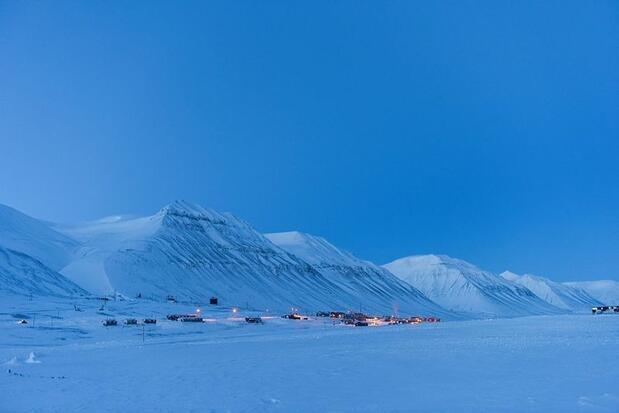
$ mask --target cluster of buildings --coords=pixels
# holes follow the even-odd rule
[[[592,307],[592,314],[613,313],[619,313],[619,306],[599,306],[595,307]]]

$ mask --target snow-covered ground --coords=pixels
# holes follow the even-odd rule
[[[292,322],[269,314],[264,325],[250,325],[243,322],[244,310],[232,312],[230,308],[200,307],[207,322],[198,324],[167,321],[164,314],[196,311],[194,305],[159,303],[142,300],[109,302],[100,313],[100,301],[6,298],[0,305],[0,412],[136,411],[161,412],[180,411],[213,412],[619,412],[619,315],[561,315],[489,320],[455,321],[430,324],[371,327],[347,327],[323,318]],[[122,322],[126,317],[157,317],[156,326],[131,326],[103,327],[100,322],[109,315]],[[17,320],[28,317],[29,324],[19,325]],[[73,311],[74,302],[84,311]]]

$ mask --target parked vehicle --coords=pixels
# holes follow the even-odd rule
[[[158,320],[150,318],[146,318],[145,320],[144,318],[144,324],[156,324]]]
[[[263,324],[263,321],[261,317],[246,317],[245,320],[247,323],[254,324]]]
[[[297,320],[306,320],[310,319],[306,316],[300,315],[296,313],[290,313],[292,314],[287,314],[282,316],[282,318],[286,319]]]
[[[330,317],[330,315],[331,313],[323,311],[318,311],[316,314],[317,317]]]
[[[365,327],[369,325],[368,322],[364,321],[357,321],[354,323],[355,327]]]
[[[115,319],[107,319],[103,321],[103,325],[107,327],[108,326],[117,326],[118,323],[117,322]]]
[[[125,321],[125,325],[136,325],[138,324],[137,319],[129,318],[131,319],[126,319]]]

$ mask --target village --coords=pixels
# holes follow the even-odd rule
[[[118,302],[133,307],[148,303],[147,309],[157,302],[144,298],[140,294],[133,299],[128,299],[121,295],[115,295],[111,297],[105,296],[93,298],[101,303],[97,309],[92,308],[99,315],[106,316],[101,321],[102,327],[131,326],[154,326],[161,322],[177,322],[181,324],[214,324],[218,323],[249,324],[261,325],[273,320],[288,320],[298,322],[316,321],[326,325],[353,327],[379,327],[399,325],[409,325],[432,324],[441,322],[441,318],[431,315],[412,315],[408,316],[367,314],[363,312],[350,310],[342,311],[333,310],[310,313],[302,312],[299,308],[291,307],[288,312],[282,314],[268,310],[260,311],[239,306],[232,306],[220,305],[219,299],[213,296],[208,300],[208,304],[200,305],[194,302],[190,303],[178,301],[175,295],[168,295],[163,302],[167,309],[172,306],[184,308],[190,306],[194,307],[193,311],[173,312],[167,312],[159,317],[151,316],[138,317],[134,314],[123,318],[116,315],[109,307],[109,302]],[[591,308],[591,314],[619,314],[619,306],[597,306]],[[25,316],[18,319],[17,324],[35,327],[37,310],[31,317]],[[39,320],[47,319],[53,327],[54,320],[58,321],[64,319],[60,315],[60,309],[50,311],[58,315],[39,315]],[[73,312],[85,312],[83,305],[72,304]]]
[[[71,303],[72,312],[82,313],[87,311],[83,303],[95,300],[101,303],[97,306],[90,306],[89,312],[106,317],[101,320],[102,327],[133,326],[154,326],[161,322],[177,322],[181,324],[205,324],[228,323],[261,325],[273,320],[289,320],[295,322],[318,322],[324,325],[354,327],[378,327],[398,325],[416,325],[424,323],[432,324],[440,322],[441,318],[431,315],[409,315],[405,316],[392,314],[388,315],[367,314],[358,310],[341,311],[337,310],[319,311],[312,313],[300,311],[299,307],[291,307],[288,312],[282,313],[267,310],[259,311],[239,306],[221,305],[217,297],[211,297],[206,304],[181,302],[173,295],[168,295],[163,302],[142,298],[140,294],[131,300],[118,294],[112,297],[104,296],[82,301],[82,304]],[[46,315],[46,311],[38,311],[30,316],[21,317],[16,323],[34,328],[36,321],[36,314],[39,314],[39,325],[49,320],[51,327],[55,319],[57,324],[61,319],[74,317],[60,317],[61,311],[59,308]],[[120,313],[126,313],[126,307],[134,309],[129,316],[120,317]],[[113,303],[124,310],[114,311],[109,303]],[[151,312],[149,316],[137,317],[139,312]],[[158,318],[151,309],[153,306],[157,307]],[[70,311],[67,305],[63,302],[64,312]],[[177,311],[188,307],[194,307],[189,311]],[[163,308],[177,310],[163,313]]]
[[[395,325],[414,325],[424,323],[436,323],[442,321],[437,316],[421,316],[417,315],[405,317],[400,317],[393,315],[370,315],[362,312],[346,311],[319,311],[312,315],[302,313],[295,307],[290,308],[290,312],[280,315],[274,315],[267,311],[269,315],[258,314],[254,311],[244,311],[249,314],[245,316],[240,315],[241,310],[240,306],[219,306],[219,299],[215,297],[210,297],[208,306],[216,306],[221,310],[228,311],[230,316],[223,318],[227,321],[243,322],[249,324],[264,324],[266,320],[272,320],[278,318],[296,321],[308,321],[312,319],[323,320],[331,320],[331,325],[341,325],[355,327],[373,327]],[[182,313],[168,313],[164,320],[183,323],[215,323],[222,318],[205,317],[203,309],[199,307],[192,312]],[[126,326],[133,326],[141,324],[157,324],[157,318],[145,318],[140,321],[135,318],[126,318],[122,324]],[[108,327],[119,326],[119,320],[110,317],[102,321],[103,326]],[[178,301],[174,295],[168,295],[166,301],[177,305]],[[106,297],[101,299],[105,302],[110,300]],[[105,308],[103,304],[101,310]]]

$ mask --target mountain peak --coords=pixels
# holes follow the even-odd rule
[[[225,212],[223,213],[210,209],[204,207],[198,204],[183,200],[176,200],[160,209],[160,211],[155,215],[163,218],[199,220],[203,220],[218,224],[224,224],[237,227],[250,227],[249,224],[230,213]]]
[[[469,271],[480,272],[481,270],[476,266],[466,261],[448,256],[444,254],[427,254],[423,255],[413,255],[400,258],[384,266],[390,266],[395,264],[401,266],[413,266],[417,268],[425,266],[430,267],[443,266],[458,269],[462,271]]]
[[[297,231],[264,234],[265,237],[278,246],[299,257],[312,264],[327,262],[351,265],[361,260],[354,257],[349,253],[338,248],[322,237],[309,234]]]
[[[309,242],[318,240],[325,241],[324,238],[305,233],[298,231],[286,231],[288,232],[269,233],[264,235],[273,242],[278,245],[293,245],[304,244]]]
[[[508,280],[514,282],[520,279],[521,279],[522,276],[520,275],[507,270],[499,274],[503,278]]]
[[[209,210],[195,203],[184,200],[176,200],[161,208],[160,212],[196,216],[205,215],[209,214]]]

